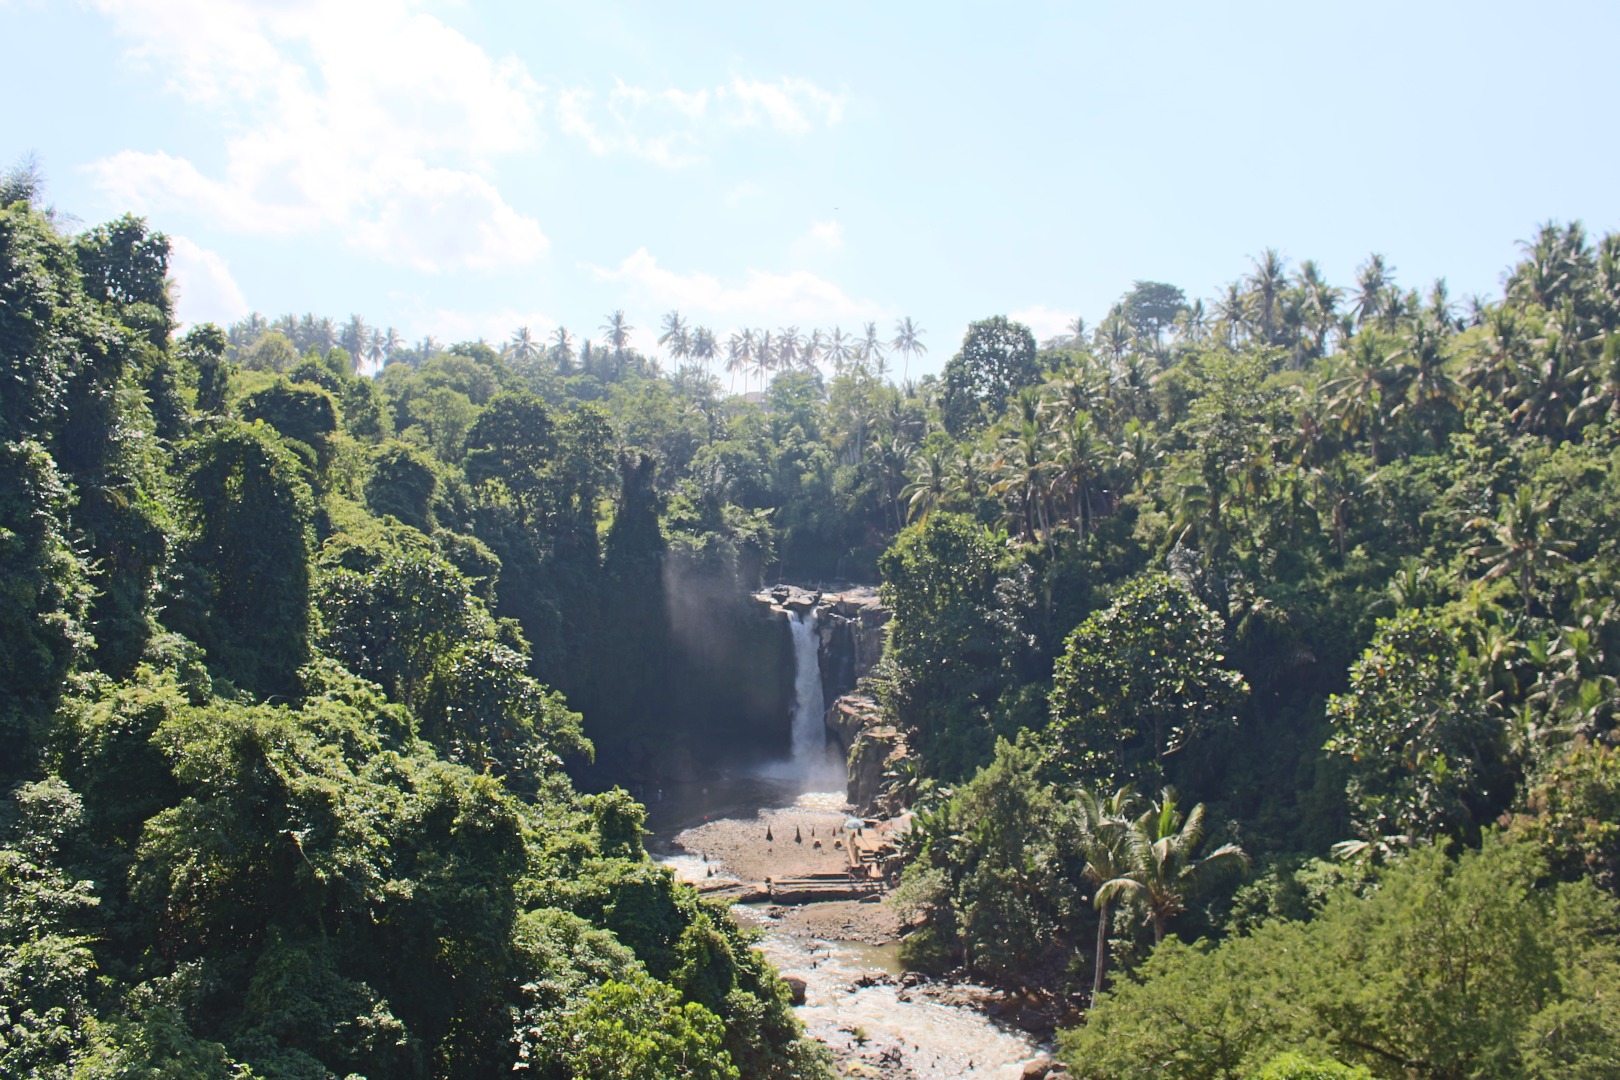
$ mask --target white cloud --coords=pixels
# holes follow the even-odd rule
[[[723,317],[738,322],[760,321],[763,326],[786,321],[813,325],[819,322],[879,318],[883,310],[873,302],[853,299],[837,285],[805,270],[778,273],[749,268],[741,280],[728,283],[703,272],[680,273],[662,267],[644,247],[624,259],[616,269],[589,267],[599,281],[616,282],[630,287],[637,297],[656,305],[660,310],[677,309],[694,315]]]
[[[1058,311],[1041,304],[1037,304],[1009,314],[1008,319],[1026,324],[1031,329],[1037,340],[1043,342],[1053,337],[1065,336],[1070,333],[1069,327],[1078,313],[1072,312]]]
[[[728,130],[765,126],[793,136],[805,135],[817,126],[835,126],[842,118],[845,99],[804,80],[785,77],[773,83],[734,77],[728,84],[688,91],[675,88],[651,90],[617,81],[600,108],[592,91],[576,87],[559,92],[557,107],[558,123],[562,132],[580,139],[595,154],[626,153],[673,169],[703,160],[702,148]]]
[[[737,126],[753,126],[763,122],[788,134],[805,134],[818,120],[828,126],[836,125],[842,118],[844,98],[826,91],[805,79],[785,78],[773,83],[734,78],[728,90],[719,91],[732,105],[727,121]]]
[[[452,28],[398,0],[90,0],[126,40],[130,56],[164,74],[169,88],[217,115],[235,133],[226,141],[223,176],[208,176],[191,161],[162,152],[125,151],[95,163],[92,170],[107,193],[136,208],[179,206],[195,209],[224,227],[247,232],[291,234],[327,229],[385,261],[426,269],[490,268],[528,261],[546,247],[539,223],[510,206],[486,177],[490,160],[537,144],[541,89],[519,61],[492,57]]]
[[[184,236],[170,236],[171,247],[169,268],[174,290],[178,318],[184,325],[211,321],[224,326],[243,317],[250,309],[243,293],[231,274],[225,261],[218,253],[200,246]]]
[[[844,229],[840,222],[832,220],[814,222],[806,233],[795,241],[792,246],[795,253],[804,256],[840,250],[844,245]]]

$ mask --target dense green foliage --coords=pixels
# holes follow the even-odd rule
[[[621,791],[584,796],[573,785],[652,784],[689,756],[740,743],[780,688],[781,644],[753,631],[747,597],[767,572],[802,581],[880,577],[894,620],[870,688],[913,752],[896,774],[917,808],[903,899],[924,918],[906,957],[1086,1003],[1090,1014],[1064,1037],[1077,1069],[1098,1076],[1612,1075],[1620,772],[1612,749],[1620,695],[1620,356],[1620,239],[1543,226],[1493,303],[1402,290],[1376,255],[1346,291],[1269,251],[1209,309],[1169,284],[1138,281],[1098,326],[1043,343],[1003,316],[975,322],[940,376],[890,385],[879,332],[714,331],[664,317],[670,371],[632,347],[624,313],[609,315],[599,340],[436,343],[309,315],[174,332],[163,237],[131,217],[71,237],[24,199],[0,211],[0,387],[0,1073],[43,1076],[458,1075],[817,1076],[778,982],[733,923],[646,859],[640,807]],[[905,319],[890,346],[910,364],[922,331]]]
[[[175,336],[167,287],[168,239],[131,217],[69,237],[25,199],[0,209],[0,736],[0,1074],[39,1077],[475,1077],[522,1070],[543,1077],[812,1077],[826,1074],[820,1053],[802,1039],[784,987],[723,909],[707,907],[642,849],[643,810],[621,791],[582,796],[563,770],[591,757],[581,718],[555,689],[570,657],[601,646],[605,627],[576,645],[560,612],[659,573],[661,490],[598,405],[538,398],[493,351],[474,345],[373,382],[355,375],[359,353],[266,335],[242,349],[208,325]]]
[[[1096,1075],[1599,1075],[1620,1062],[1595,1002],[1605,1000],[1613,910],[1590,886],[1615,891],[1615,712],[1620,703],[1620,557],[1607,524],[1620,516],[1620,236],[1591,243],[1579,226],[1546,225],[1528,242],[1500,301],[1453,305],[1441,281],[1424,295],[1396,288],[1385,260],[1371,257],[1348,292],[1269,251],[1210,310],[1163,283],[1138,282],[1101,324],[1045,343],[1034,373],[986,388],[1016,350],[999,322],[976,323],[942,386],[919,388],[928,416],[907,489],[912,520],[880,563],[894,617],[890,652],[873,685],[916,753],[905,783],[920,801],[904,898],[926,921],[905,950],[913,962],[1099,1002],[1069,1043],[1076,1071]],[[1398,928],[1418,894],[1455,880],[1478,894],[1434,917],[1481,926],[1477,942]],[[1526,963],[1489,1001],[1450,1000],[1436,943],[1470,963]],[[1150,806],[1125,783],[1147,791],[1175,785]]]

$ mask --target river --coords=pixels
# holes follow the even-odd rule
[[[968,1006],[935,1002],[924,988],[902,986],[897,942],[881,945],[791,932],[767,905],[734,905],[737,920],[762,930],[758,948],[779,970],[795,974],[806,981],[806,1002],[796,1009],[809,1034],[838,1051],[845,1076],[955,1080],[966,1077],[1017,1080],[1025,1063],[1041,1055],[1043,1049],[1028,1034],[997,1022]],[[756,774],[729,781],[667,787],[654,793],[648,804],[653,853],[685,880],[703,881],[723,865],[680,848],[675,838],[684,829],[707,822],[736,822],[762,834],[761,813],[842,814],[843,793],[797,793],[799,784],[791,778]]]

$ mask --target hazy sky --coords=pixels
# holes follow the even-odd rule
[[[1581,218],[1593,233],[1620,228],[1620,149],[1610,51],[1620,37],[1620,3],[958,3],[452,2],[448,0],[0,0],[0,91],[11,104],[0,130],[0,164],[36,152],[56,206],[89,224],[134,209],[173,237],[182,318],[228,322],[252,310],[363,316],[409,337],[506,339],[518,325],[595,337],[608,311],[622,307],[649,349],[661,314],[673,308],[714,329],[880,325],[910,314],[926,329],[927,371],[948,359],[969,320],[1009,312],[1047,337],[1077,313],[1094,322],[1135,279],[1165,280],[1208,298],[1270,245],[1295,262],[1312,257],[1341,285],[1370,250],[1384,253],[1405,285],[1447,276],[1454,296],[1494,293],[1521,240],[1542,220]]]

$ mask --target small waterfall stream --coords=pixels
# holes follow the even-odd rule
[[[812,608],[806,611],[796,611],[789,617],[795,657],[795,693],[791,719],[792,757],[795,765],[807,773],[824,759],[826,746],[825,707],[820,668],[818,636],[816,630],[816,611]]]
[[[815,608],[792,612],[789,618],[795,661],[794,699],[791,714],[791,768],[807,790],[840,792],[846,787],[847,771],[836,744],[829,744],[825,720],[826,710],[820,659],[820,642]]]

